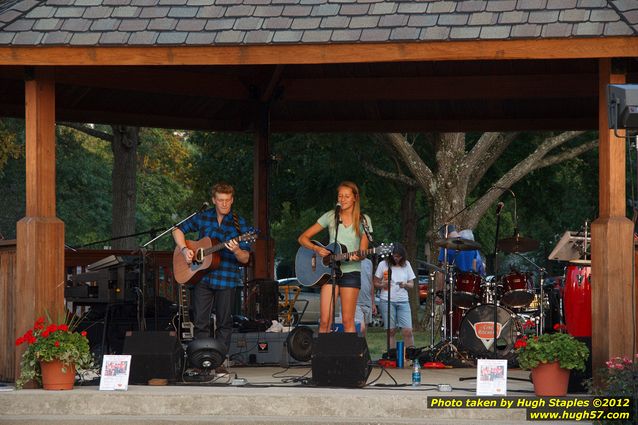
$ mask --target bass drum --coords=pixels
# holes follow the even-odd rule
[[[492,304],[484,304],[468,310],[463,319],[460,328],[459,335],[459,339],[461,347],[468,351],[476,357],[481,358],[493,355],[494,337],[494,308],[497,308],[497,333],[496,350],[499,358],[508,358],[514,355],[513,351],[517,336],[519,325],[513,312],[503,307]]]

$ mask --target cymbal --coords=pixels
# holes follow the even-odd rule
[[[427,268],[438,272],[442,272],[443,270],[439,267],[437,266],[422,260],[417,259],[417,262]]]
[[[517,235],[510,238],[500,239],[497,245],[500,250],[507,253],[511,253],[526,252],[536,250],[539,246],[539,242],[533,239],[520,236],[521,235]]]
[[[570,264],[585,265],[590,266],[591,264],[591,259],[585,259],[573,258],[575,259],[570,259],[569,262]]]
[[[461,250],[476,250],[481,249],[481,245],[477,242],[469,239],[459,238],[461,237],[454,237],[456,238],[439,239],[435,241],[435,244],[440,247],[448,249]]]

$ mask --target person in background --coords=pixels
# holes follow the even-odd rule
[[[459,251],[457,254],[455,263],[458,269],[465,272],[473,272],[485,276],[486,273],[484,260],[478,250],[470,250],[468,251]],[[465,229],[460,232],[459,236],[464,239],[474,241],[474,235],[471,229]]]
[[[415,274],[410,263],[406,258],[407,254],[404,247],[400,244],[396,243],[393,248],[392,255],[388,257],[385,261],[380,262],[375,273],[373,281],[375,287],[382,289],[380,297],[380,303],[379,307],[385,324],[389,323],[390,341],[390,346],[393,347],[396,345],[395,339],[396,331],[400,327],[402,334],[405,347],[414,346],[414,340],[412,330],[412,322],[411,311],[409,300],[408,289],[413,288],[414,284]],[[388,317],[388,287],[390,291],[390,317]],[[390,281],[388,284],[387,272],[391,267],[391,274]]]
[[[373,315],[377,313],[374,301],[374,295],[375,289],[372,281],[373,277],[373,265],[371,260],[366,258],[361,261],[361,287],[357,301],[355,316],[355,323],[359,321],[361,328],[360,326],[361,335],[365,337],[366,336],[367,324],[372,322]]]
[[[334,242],[336,230],[338,225],[337,242],[345,246],[349,252],[367,249],[369,242],[363,227],[366,226],[368,231],[372,233],[370,218],[360,212],[360,193],[356,184],[349,181],[344,181],[337,187],[337,194],[338,208],[325,213],[311,226],[299,236],[298,241],[301,246],[316,252],[323,258],[332,253],[324,247],[313,244],[311,240],[315,235],[327,228],[329,232],[330,243]],[[342,275],[336,279],[335,297],[341,297],[342,321],[345,332],[356,333],[355,320],[355,310],[361,284],[361,258],[356,255],[351,255],[349,261],[342,261],[340,267]],[[332,327],[333,281],[329,281],[321,287],[320,304],[320,318],[319,333],[325,333],[330,332]]]

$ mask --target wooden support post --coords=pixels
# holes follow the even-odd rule
[[[64,223],[56,217],[55,160],[55,82],[52,77],[42,74],[37,71],[29,73],[25,84],[26,134],[26,216],[17,223],[17,251],[16,284],[18,291],[14,312],[15,324],[15,335],[19,336],[32,327],[36,318],[48,311],[54,319],[64,308]],[[16,354],[16,363],[19,363],[22,347]]]
[[[271,242],[269,228],[269,180],[270,158],[269,133],[269,108],[267,103],[260,103],[259,108],[259,116],[256,135],[254,142],[254,182],[253,207],[254,223],[260,231],[259,237],[255,244],[254,255],[254,279],[273,279],[274,275],[273,251],[274,247]]]
[[[632,351],[632,290],[633,223],[626,217],[626,173],[625,169],[626,141],[614,135],[614,131],[608,128],[607,88],[608,84],[621,84],[625,82],[625,77],[622,73],[614,72],[611,59],[600,59],[599,66],[599,216],[592,225],[592,357],[594,370],[602,366],[612,356],[630,355]],[[623,135],[624,131],[619,130],[619,134]]]

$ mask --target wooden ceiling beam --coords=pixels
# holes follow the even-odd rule
[[[420,61],[498,60],[519,59],[558,59],[638,57],[638,44],[636,36],[590,37],[555,39],[491,40],[366,43],[310,44],[214,46],[155,46],[151,47],[129,46],[124,47],[114,46],[22,46],[0,47],[0,65],[181,65],[239,65],[260,64],[264,65]]]
[[[350,78],[284,79],[282,83],[284,88],[283,98],[287,101],[337,101],[341,100],[354,101],[383,100],[448,100],[471,99],[509,99],[532,98],[580,98],[597,96],[597,76],[593,74],[563,74],[559,75],[534,75],[436,76],[384,78]]]
[[[98,124],[116,124],[156,128],[226,131],[233,132],[246,131],[245,125],[242,124],[241,117],[234,119],[223,119],[215,120],[198,117],[191,117],[167,115],[106,111],[84,110],[69,110],[62,108],[57,108],[56,121],[96,123]]]
[[[178,71],[172,69],[129,67],[101,67],[93,68],[70,66],[68,67],[55,67],[54,73],[56,84],[110,89],[146,93],[156,93],[172,95],[201,96],[232,100],[239,100],[248,99],[249,91],[237,76],[214,73]],[[2,78],[23,80],[25,74],[18,68],[12,66],[10,70],[0,69],[0,74]]]
[[[546,118],[540,119],[536,118],[514,119],[501,120],[497,119],[486,119],[482,120],[474,119],[442,120],[420,120],[416,119],[408,120],[366,120],[302,121],[283,121],[273,120],[271,124],[271,132],[276,133],[292,133],[307,132],[330,133],[357,132],[425,132],[440,131],[453,132],[460,131],[464,132],[471,131],[533,131],[594,130],[596,125],[596,117],[560,119]]]
[[[484,119],[465,119],[435,120],[421,119],[389,120],[385,119],[355,120],[283,120],[274,118],[271,122],[271,132],[283,133],[313,132],[324,133],[359,132],[417,132],[440,131],[477,131],[574,130],[594,130],[596,125],[596,116],[573,118],[538,118],[498,119],[494,118]],[[200,130],[238,132],[249,131],[245,120],[240,118],[214,120],[202,118],[181,117],[152,114],[133,114],[122,112],[105,111],[67,110],[59,107],[56,112],[56,121],[103,123],[108,124],[115,123],[149,127]],[[24,117],[24,106],[4,103],[0,105],[1,116]]]

